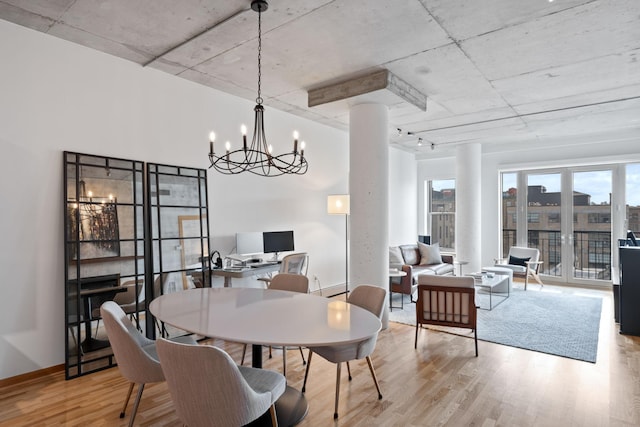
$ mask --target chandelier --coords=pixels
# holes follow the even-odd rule
[[[253,0],[250,7],[258,13],[258,53],[257,58],[258,72],[256,105],[254,109],[254,126],[253,137],[250,145],[247,144],[247,129],[245,125],[241,125],[242,143],[242,148],[236,149],[232,151],[230,142],[226,141],[224,154],[219,155],[214,151],[215,133],[211,132],[209,136],[210,143],[209,158],[212,167],[219,172],[228,175],[248,172],[262,176],[278,176],[288,174],[303,174],[307,172],[308,164],[304,156],[305,141],[301,142],[298,148],[298,133],[294,130],[293,137],[293,151],[280,154],[273,154],[273,148],[267,141],[264,129],[264,113],[263,100],[261,96],[261,52],[262,48],[261,27],[261,13],[267,10],[269,4],[264,0]]]

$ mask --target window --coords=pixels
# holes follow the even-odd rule
[[[429,182],[429,231],[432,243],[439,243],[441,248],[450,249],[455,249],[455,180],[434,180]]]
[[[528,223],[539,223],[540,221],[540,215],[539,213],[531,212],[527,214]]]
[[[592,224],[597,223],[611,223],[611,217],[610,213],[589,213],[588,216],[588,222]]]
[[[640,163],[626,165],[626,209],[627,229],[633,231],[636,235],[640,235]]]

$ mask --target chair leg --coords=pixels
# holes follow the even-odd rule
[[[127,405],[130,398],[131,394],[133,390],[134,384],[132,381],[130,384],[126,398],[124,402],[124,404],[120,414],[120,418],[124,418]]]
[[[532,272],[532,277],[543,287],[544,285],[538,274],[534,272],[533,274]]]
[[[271,360],[272,356],[272,348],[273,347],[269,346],[269,357]]]
[[[307,364],[305,372],[305,375],[302,388],[301,390],[303,394],[304,393],[306,389],[306,384],[310,367],[312,356],[313,353],[310,349],[309,352],[307,360]]]
[[[286,346],[283,346],[283,375],[286,379],[287,360],[287,350]]]
[[[351,375],[349,362],[346,362],[348,374],[348,380],[350,381],[352,380],[352,376]]]
[[[334,419],[338,419],[338,411],[339,397],[340,385],[341,363],[339,362],[337,363],[336,380],[336,389],[335,404],[334,415]]]
[[[240,365],[242,366],[244,363],[244,361],[246,353],[247,348],[247,344],[244,344],[242,354],[241,361]]]
[[[366,356],[366,360],[368,364],[371,373],[377,390],[378,392],[378,397],[379,401],[383,397],[381,393],[379,385],[370,356]]]
[[[303,347],[299,347],[299,349],[301,356],[303,365],[306,365],[306,362],[302,348]]]
[[[474,329],[474,333],[475,349],[475,356],[478,357],[478,351],[477,334],[477,329],[478,328]]]
[[[417,349],[417,341],[418,337],[419,323],[416,323],[415,336],[414,345],[414,349]]]
[[[134,423],[134,420],[137,413],[138,408],[144,388],[145,384],[143,382],[139,387],[138,391],[134,404],[133,410],[130,416],[129,427],[133,427]]]
[[[275,404],[272,404],[269,409],[271,417],[272,425],[272,427],[278,427],[278,422],[276,413],[276,409]]]

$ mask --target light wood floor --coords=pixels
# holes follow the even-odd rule
[[[586,291],[601,294],[604,299],[597,363],[593,364],[479,341],[479,358],[474,357],[473,340],[441,332],[421,331],[418,350],[413,349],[414,327],[394,323],[380,333],[373,359],[384,397],[379,402],[366,363],[362,361],[352,364],[353,380],[350,384],[344,376],[341,389],[340,416],[336,422],[332,419],[335,384],[335,366],[315,356],[306,390],[310,410],[302,426],[640,426],[640,338],[620,335],[613,320],[612,301],[608,291]],[[127,421],[117,417],[128,386],[115,368],[65,382],[62,372],[0,389],[0,425],[87,426],[125,426]],[[136,421],[137,426],[179,426],[166,385],[154,384],[146,387]],[[301,387],[304,371],[298,351],[288,352],[288,382],[295,387]],[[214,341],[229,352],[236,361],[240,359],[241,345]],[[265,367],[280,370],[282,358],[278,350],[272,360],[266,359]],[[563,292],[584,292],[573,288],[554,288]],[[548,285],[544,290],[555,290]]]

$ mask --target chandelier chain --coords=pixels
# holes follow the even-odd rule
[[[263,101],[261,95],[261,53],[262,47],[261,49],[262,44],[261,29],[261,11],[258,11],[258,54],[257,59],[258,57],[258,95],[256,99],[256,104],[261,105]]]
[[[293,149],[279,154],[273,153],[273,148],[268,143],[264,128],[264,112],[263,99],[261,95],[261,80],[262,74],[261,69],[262,45],[261,11],[267,11],[268,5],[266,0],[252,0],[251,9],[258,12],[258,44],[257,61],[258,73],[256,106],[254,108],[254,130],[253,137],[249,144],[246,134],[246,126],[241,125],[242,141],[242,147],[231,151],[231,144],[227,140],[224,153],[217,155],[214,148],[215,133],[211,132],[209,136],[209,155],[210,167],[223,174],[233,175],[246,172],[265,177],[271,177],[289,174],[303,175],[308,171],[308,163],[305,157],[305,142],[301,141],[299,145],[297,130],[293,134]]]

